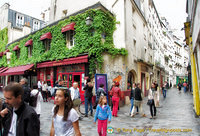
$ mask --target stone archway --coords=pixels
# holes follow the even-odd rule
[[[136,83],[136,72],[133,70],[132,70],[128,72],[127,85],[127,89],[131,89],[132,87],[132,85],[135,81]]]

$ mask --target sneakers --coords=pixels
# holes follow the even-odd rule
[[[85,117],[88,117],[88,115],[85,115]]]
[[[151,119],[153,119],[152,115],[150,118]]]

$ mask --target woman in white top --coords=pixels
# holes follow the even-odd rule
[[[71,97],[68,90],[63,89],[59,89],[56,91],[55,100],[55,106],[53,109],[53,114],[52,125],[50,133],[50,136],[81,136],[81,134],[79,128],[79,123],[78,118],[79,120],[79,116],[77,113],[72,107],[73,107],[73,103],[71,99]]]
[[[38,116],[39,117],[40,117],[41,111],[41,103],[43,100],[41,93],[38,89],[38,86],[37,85],[33,85],[33,90],[31,92],[31,96],[36,96],[37,94],[37,102],[36,107],[33,107],[36,112]]]
[[[150,118],[151,120],[154,116],[155,119],[156,115],[156,104],[159,100],[159,91],[157,91],[155,87],[156,87],[155,83],[152,83],[152,85],[150,89],[149,88],[148,101],[151,101],[149,103],[151,116]],[[154,108],[154,113],[153,110],[153,106]]]
[[[47,102],[47,98],[48,90],[47,91],[48,87],[47,82],[45,80],[42,86],[42,90],[43,100],[45,102]]]

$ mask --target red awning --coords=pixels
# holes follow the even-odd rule
[[[27,41],[24,46],[28,46],[32,45],[33,41],[32,39],[31,39]]]
[[[87,63],[88,61],[88,55],[84,55],[86,56],[83,56],[72,58],[62,60],[58,61],[54,61],[39,63],[37,64],[37,68],[51,67],[55,66],[68,65],[72,64]]]
[[[16,51],[20,49],[19,46],[20,45],[16,45],[13,49],[13,51]]]
[[[51,32],[48,32],[44,34],[40,37],[40,40],[51,39],[52,39],[52,37]]]
[[[75,23],[73,23],[75,22],[71,23],[62,28],[61,31],[62,33],[70,30],[74,30]]]
[[[35,64],[31,64],[29,65],[20,66],[16,67],[8,68],[8,70],[2,73],[0,73],[0,76],[9,75],[23,75],[25,71],[26,71],[33,67],[34,65]]]
[[[1,74],[8,69],[7,67],[3,67],[1,68],[0,69],[0,76],[3,76]]]
[[[0,52],[0,57],[2,57],[4,53],[5,52]]]
[[[4,53],[4,55],[11,50],[7,49],[8,50],[4,51],[3,55]]]

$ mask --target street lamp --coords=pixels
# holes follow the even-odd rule
[[[93,21],[91,17],[87,17],[86,20],[87,21],[85,21],[87,26],[92,25]]]

